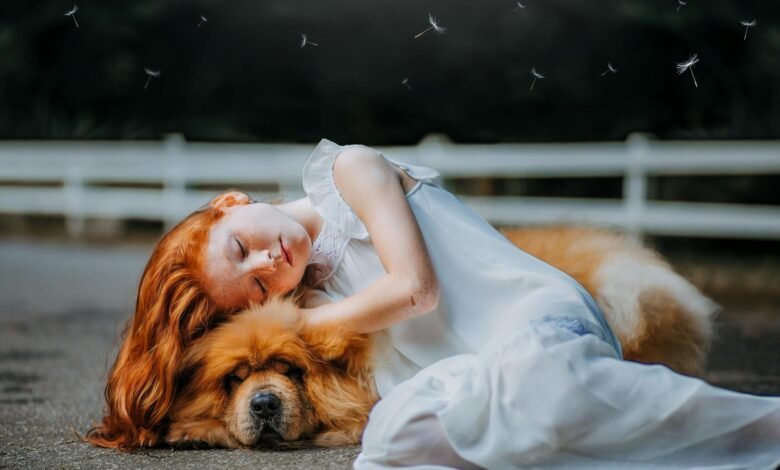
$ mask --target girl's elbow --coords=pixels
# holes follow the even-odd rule
[[[411,291],[410,297],[410,301],[412,309],[416,315],[424,314],[436,309],[439,301],[440,293],[438,282],[434,279],[428,281],[415,283]]]

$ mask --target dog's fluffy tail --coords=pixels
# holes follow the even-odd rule
[[[713,335],[712,327],[713,317],[718,308],[715,303],[703,295],[685,279],[673,271],[671,267],[647,249],[634,247],[606,256],[598,268],[596,278],[599,285],[595,298],[620,341],[626,359],[647,363],[660,363],[687,375],[702,375],[706,357]]]
[[[620,342],[626,359],[647,363],[661,363],[683,374],[701,375],[712,336],[712,320],[718,306],[677,273],[654,252],[616,233],[605,230],[587,227],[558,226],[557,227],[521,228],[503,231],[508,239],[525,251],[569,274],[584,286],[594,297]]]

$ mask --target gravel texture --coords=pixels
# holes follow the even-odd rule
[[[73,431],[84,432],[100,415],[105,374],[116,350],[118,330],[131,311],[136,282],[150,250],[150,245],[90,245],[61,242],[35,242],[0,240],[0,468],[251,468],[255,469],[320,468],[349,468],[359,452],[359,447],[331,449],[308,448],[282,451],[171,450],[163,449],[124,453],[94,448],[80,441]],[[718,322],[719,335],[711,354],[708,379],[725,387],[758,394],[780,394],[780,305],[775,298],[717,299],[724,307]]]

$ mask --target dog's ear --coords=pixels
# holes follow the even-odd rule
[[[312,326],[301,322],[299,332],[300,336],[316,357],[327,362],[336,361],[344,357],[349,349],[361,344],[364,340],[363,336],[348,331],[341,327]],[[317,289],[306,289],[300,294],[299,304],[305,308],[313,308],[339,300],[325,292]]]
[[[176,379],[176,386],[175,384],[176,391],[176,395],[180,395],[187,387],[192,381],[200,364],[188,364],[184,361],[184,365],[181,371],[177,374]]]
[[[307,327],[299,333],[301,338],[314,357],[338,369],[343,370],[354,376],[364,376],[370,369],[371,351],[373,346],[371,335],[365,334],[357,334],[341,328]]]
[[[303,341],[316,357],[325,361],[331,361],[338,360],[349,354],[351,349],[363,346],[367,341],[367,335],[360,335],[347,331],[341,328],[305,327],[299,334]]]
[[[370,358],[369,351],[370,342],[366,336],[354,335],[349,338],[354,341],[343,341],[346,346],[341,355],[322,364],[307,375],[304,384],[307,394],[318,417],[321,425],[319,432],[313,437],[315,445],[327,447],[359,443],[360,439],[371,409],[378,399],[369,362]]]

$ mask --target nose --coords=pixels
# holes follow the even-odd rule
[[[250,403],[250,407],[253,414],[261,418],[266,419],[271,418],[278,414],[281,408],[281,402],[274,394],[267,392],[258,392],[252,396]]]
[[[276,271],[277,263],[277,259],[272,256],[268,249],[256,252],[252,255],[252,261],[251,265],[255,270],[272,273]]]

